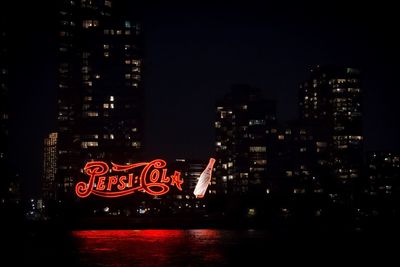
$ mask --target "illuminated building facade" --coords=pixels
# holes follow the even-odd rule
[[[181,172],[181,176],[184,182],[182,191],[178,191],[176,190],[170,194],[169,199],[172,199],[169,209],[174,213],[188,213],[186,212],[196,213],[203,212],[205,209],[208,203],[207,201],[197,199],[193,193],[199,177],[207,165],[207,161],[194,160],[190,159],[176,159],[174,163],[172,164],[173,168],[178,170]],[[206,198],[210,199],[216,192],[209,187]]]
[[[352,185],[361,176],[363,153],[362,110],[362,99],[360,79],[360,74],[357,69],[341,67],[328,66],[322,67],[318,66],[311,71],[310,78],[300,86],[299,103],[302,126],[310,132],[305,138],[310,140],[304,149],[315,160],[309,163],[314,171],[313,177],[331,188],[341,189],[345,184]]]
[[[219,192],[223,194],[249,194],[259,192],[263,193],[266,185],[266,179],[267,171],[269,167],[268,162],[271,151],[271,147],[267,147],[268,139],[267,130],[276,133],[276,129],[271,129],[275,124],[276,118],[275,103],[264,99],[259,90],[243,85],[238,85],[233,87],[230,93],[217,103],[217,117],[215,122],[216,138],[216,171],[213,179],[219,179],[216,183],[216,187]]]
[[[56,132],[50,133],[48,137],[44,138],[44,143],[43,166],[43,171],[42,188],[43,198],[45,201],[54,200],[56,196],[56,188],[55,183],[57,168],[57,134]]]
[[[141,38],[141,30],[139,24],[125,18],[121,13],[123,6],[118,6],[122,1],[108,1],[75,0],[63,1],[59,9],[58,85],[58,159],[58,189],[67,197],[73,196],[74,187],[77,181],[82,175],[83,167],[87,161],[96,160],[119,162],[120,164],[131,163],[139,160],[142,149],[142,136],[143,124],[142,120],[143,106]]]
[[[376,197],[382,197],[394,195],[395,193],[399,194],[400,176],[400,153],[377,151],[367,153],[367,168],[368,182],[365,191],[368,195]]]

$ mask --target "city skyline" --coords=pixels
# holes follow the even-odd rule
[[[382,26],[384,21],[372,26],[367,15],[352,15],[350,11],[358,11],[352,4],[347,11],[340,11],[340,4],[327,14],[327,19],[320,14],[308,19],[322,22],[319,27],[308,28],[307,13],[303,8],[297,15],[293,6],[286,11],[281,7],[271,7],[277,13],[265,18],[257,8],[263,5],[240,4],[227,7],[218,4],[213,10],[206,4],[197,10],[176,3],[169,6],[143,7],[143,27],[146,35],[145,84],[147,110],[145,148],[146,156],[150,158],[164,156],[170,159],[182,157],[205,158],[213,152],[214,136],[213,120],[216,99],[228,91],[232,84],[245,83],[262,89],[266,97],[278,100],[278,120],[283,122],[297,117],[296,100],[300,83],[308,76],[307,69],[316,64],[334,63],[342,65],[361,65],[361,74],[367,76],[362,87],[366,93],[366,107],[364,127],[366,150],[399,150],[397,138],[398,126],[392,124],[395,120],[395,100],[399,93],[394,90],[396,67],[392,61],[396,56],[388,26],[386,31],[379,32],[375,27]],[[37,158],[43,138],[55,125],[55,84],[52,26],[39,20],[28,27],[27,43],[15,42],[14,54],[17,59],[13,62],[10,75],[16,80],[18,70],[27,69],[27,79],[14,82],[15,91],[11,92],[12,99],[21,105],[13,107],[14,120],[12,138],[19,155],[14,155],[14,165],[23,156]],[[40,161],[34,160],[21,172],[25,176],[33,175],[40,177]],[[341,35],[342,30],[349,47],[334,39]],[[300,42],[302,35],[316,38],[315,42]],[[47,14],[46,18],[53,18],[39,7],[33,8],[40,14]],[[39,44],[35,42],[38,35],[44,38]],[[27,48],[19,54],[15,51],[22,47]],[[192,62],[199,62],[189,68],[185,67]],[[315,6],[313,11],[320,11],[322,7]],[[31,140],[22,145],[18,140]],[[368,54],[371,60],[363,59]],[[26,66],[19,65],[26,60]],[[381,41],[375,40],[381,35]],[[379,62],[387,68],[381,68]],[[213,49],[207,50],[209,44]],[[253,61],[253,66],[247,66]],[[299,24],[294,26],[297,19]],[[279,49],[281,45],[287,46]]]
[[[325,262],[333,259],[342,263],[389,262],[396,256],[394,243],[400,235],[400,126],[398,122],[400,92],[398,80],[400,53],[397,33],[400,20],[396,3],[345,0],[317,1],[311,0],[271,2],[258,0],[218,1],[69,0],[41,1],[22,0],[0,2],[0,213],[4,222],[5,263],[24,266],[181,266],[204,265],[208,266],[257,265],[261,262]]]

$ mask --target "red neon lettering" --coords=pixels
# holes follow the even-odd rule
[[[183,181],[180,176],[181,173],[177,171],[176,172],[175,170],[174,175],[171,176],[172,181],[171,182],[171,186],[175,186],[174,185],[181,191],[182,191],[181,185],[183,184]]]
[[[118,190],[122,190],[121,191],[125,189],[126,185],[126,182],[125,181],[127,177],[125,176],[120,176],[119,181],[119,185],[117,186]]]
[[[104,190],[105,188],[105,181],[106,177],[104,176],[100,177],[99,176],[98,183],[96,189],[99,190]]]
[[[169,177],[166,177],[167,171],[168,170],[164,169],[163,170],[161,181],[163,183],[169,183],[170,179]]]
[[[133,174],[129,174],[129,181],[127,187],[132,187],[133,183],[132,179],[133,181]]]
[[[113,184],[114,185],[116,184],[118,180],[117,176],[110,176],[109,179],[107,189],[107,191],[110,191]]]
[[[80,182],[76,184],[76,190],[75,190],[77,195],[82,198],[89,196],[93,189],[95,177],[97,177],[106,173],[110,170],[107,164],[103,162],[90,162],[85,165],[84,169],[86,173],[86,174],[90,176],[89,181],[87,184],[84,182]]]
[[[167,175],[168,170],[166,167],[166,161],[159,159],[157,159],[150,162],[143,162],[126,165],[120,165],[113,163],[111,169],[114,175],[105,176],[110,170],[109,166],[104,162],[99,161],[86,163],[84,170],[89,177],[89,181],[87,183],[82,181],[77,183],[75,189],[77,196],[83,198],[87,197],[91,194],[103,197],[112,198],[124,196],[139,191],[157,196],[165,194],[170,190],[170,186],[174,186],[180,190],[182,190],[181,186],[183,181],[180,177],[180,172],[176,171],[169,178]],[[121,176],[117,174],[121,172]]]

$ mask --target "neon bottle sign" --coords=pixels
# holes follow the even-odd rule
[[[102,197],[112,198],[124,196],[131,194],[137,191],[141,191],[154,196],[164,195],[169,191],[171,186],[173,186],[182,191],[182,187],[183,181],[180,176],[180,172],[176,171],[170,176],[167,175],[166,161],[159,159],[148,162],[143,162],[126,165],[119,165],[111,162],[111,172],[109,165],[102,161],[87,162],[84,168],[84,172],[89,176],[88,182],[79,182],[76,184],[75,191],[78,197],[85,198],[92,194]]]

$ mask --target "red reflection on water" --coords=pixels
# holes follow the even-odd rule
[[[180,230],[160,230],[155,230],[93,230],[73,231],[73,235],[76,237],[85,239],[96,238],[111,238],[111,239],[124,237],[123,238],[135,237],[140,238],[146,238],[155,239],[153,238],[163,239],[182,236],[184,231]]]
[[[192,265],[193,261],[200,260],[205,263],[216,264],[223,262],[222,248],[220,242],[220,235],[218,230],[200,229],[198,230],[104,230],[74,231],[73,235],[78,241],[78,250],[84,266],[89,266],[99,264],[107,266],[131,266],[135,265],[146,266],[183,266]]]

